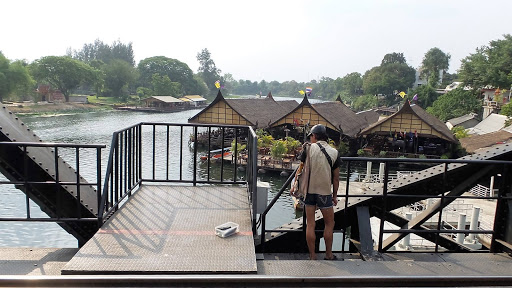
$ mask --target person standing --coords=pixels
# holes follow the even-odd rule
[[[326,247],[325,260],[336,260],[337,258],[332,252],[334,220],[334,206],[338,204],[337,194],[339,183],[339,168],[341,161],[338,151],[330,146],[327,142],[328,138],[325,125],[318,124],[312,127],[308,136],[311,142],[308,149],[301,154],[300,159],[304,164],[306,157],[309,157],[310,171],[309,184],[306,196],[303,201],[306,214],[307,227],[306,228],[306,240],[309,252],[309,257],[312,261],[317,259],[315,248],[316,237],[315,230],[315,212],[317,208],[321,211],[325,225],[323,234]]]

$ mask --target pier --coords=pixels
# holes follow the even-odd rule
[[[479,154],[455,160],[427,159],[343,158],[347,179],[338,194],[340,201],[335,209],[336,233],[341,236],[342,248],[337,250],[339,261],[308,261],[304,237],[305,220],[300,218],[276,228],[266,226],[266,216],[280,196],[288,191],[291,175],[273,199],[262,206],[258,203],[257,164],[258,160],[256,136],[251,127],[237,126],[160,123],[141,123],[113,133],[105,175],[96,183],[87,183],[74,173],[75,178],[62,180],[58,151],[67,143],[18,142],[5,133],[8,122],[18,123],[10,115],[2,125],[2,151],[9,147],[10,155],[1,154],[2,172],[10,176],[2,185],[16,185],[30,200],[39,195],[26,188],[49,186],[48,192],[56,204],[47,206],[55,211],[50,218],[34,219],[29,214],[24,219],[3,217],[0,221],[50,221],[94,228],[91,233],[78,236],[80,247],[70,249],[46,248],[0,248],[0,286],[86,287],[90,286],[185,287],[302,287],[463,286],[511,286],[512,248],[510,210],[512,183],[509,170],[512,158],[512,146],[505,144]],[[248,154],[245,172],[239,171],[237,155],[231,164],[221,160],[219,173],[211,171],[209,160],[199,173],[200,156],[195,146],[190,152],[182,147],[188,143],[188,135],[212,128],[246,132]],[[465,224],[448,228],[442,214],[447,214],[448,205],[459,199],[478,199],[465,192],[478,183],[486,181],[492,176],[501,177],[494,194],[479,199],[496,203],[492,227],[468,228]],[[357,161],[384,162],[383,182],[379,185],[351,188],[351,165]],[[58,212],[63,200],[70,201],[72,207],[81,207],[81,188],[75,188],[71,198],[60,189],[72,187],[93,186],[94,210],[92,214],[71,213],[63,216]],[[390,181],[388,167],[393,162],[414,162],[437,164],[431,168]],[[395,246],[408,235],[420,236],[433,245],[422,250],[396,251]],[[40,170],[48,172],[48,178],[43,182],[32,178],[26,167],[33,157],[54,159]],[[475,249],[451,236],[458,235],[490,235],[489,242],[480,249]],[[412,218],[396,213],[396,209],[429,200],[433,203]],[[215,234],[215,227],[227,222],[239,224],[239,232],[223,239]],[[315,220],[319,235],[323,227],[323,220],[318,213]],[[170,149],[179,149],[179,158],[169,159]],[[18,157],[19,167],[8,159],[11,154]],[[52,147],[44,150],[29,150],[42,145]],[[379,228],[375,230],[369,223],[377,219]],[[319,258],[324,258],[318,244]]]

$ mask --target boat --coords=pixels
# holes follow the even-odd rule
[[[210,161],[215,161],[219,159],[221,159],[225,157],[230,156],[232,155],[231,148],[232,147],[227,147],[227,148],[212,150],[211,149],[209,153],[210,157]],[[202,161],[206,161],[208,158],[208,154],[204,155],[201,155],[200,158]]]

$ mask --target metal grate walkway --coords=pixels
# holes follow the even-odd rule
[[[208,186],[196,187],[143,185],[105,224],[92,239],[87,242],[63,269],[62,274],[157,274],[214,273],[257,273],[256,257],[251,226],[250,211],[246,188],[219,186]],[[214,227],[229,221],[240,225],[240,233],[227,238],[221,238],[215,235]]]

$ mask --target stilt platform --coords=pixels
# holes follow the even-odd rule
[[[86,243],[62,270],[62,274],[182,274],[196,273],[201,274],[224,273],[235,274],[256,273],[257,269],[254,242],[251,227],[250,211],[246,188],[227,186],[171,186],[143,185],[103,226],[92,239]],[[215,227],[227,222],[239,223],[239,233],[225,238],[216,237]]]

